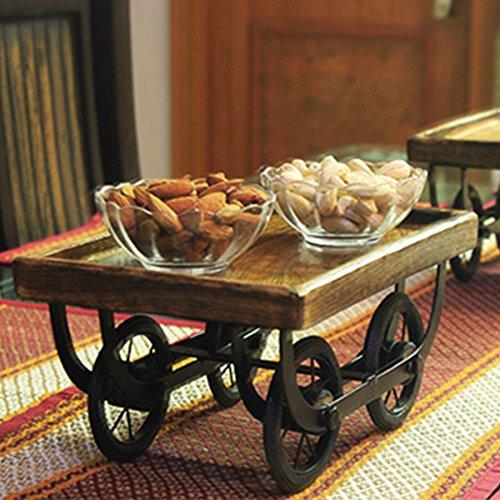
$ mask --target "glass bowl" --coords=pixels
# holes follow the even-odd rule
[[[326,164],[338,165],[345,169],[347,165],[330,156],[319,162],[305,162],[301,160],[293,160],[277,167],[265,166],[261,171],[261,182],[264,187],[275,192],[277,196],[276,208],[281,217],[291,226],[301,234],[307,243],[324,247],[357,247],[377,243],[385,233],[396,226],[406,217],[420,197],[426,182],[427,172],[399,160],[387,163],[362,162],[370,171],[359,173],[345,177],[330,175],[331,167],[322,167]],[[403,162],[407,177],[397,179],[381,173],[390,171],[394,167],[403,169]],[[292,166],[300,166],[302,178]],[[358,168],[360,159],[349,161],[358,162],[354,167]]]
[[[250,204],[240,209],[212,212],[206,210],[190,209],[178,214],[178,219],[181,224],[176,231],[165,230],[164,218],[168,213],[150,210],[136,205],[121,206],[116,202],[109,199],[112,192],[122,192],[122,188],[129,186],[146,186],[152,180],[142,180],[132,183],[123,183],[103,186],[95,192],[95,202],[109,231],[118,244],[131,256],[138,260],[143,266],[149,269],[193,275],[217,273],[223,270],[254,243],[266,226],[272,214],[276,195],[254,184],[242,184],[244,188],[258,189],[267,200],[261,204]]]

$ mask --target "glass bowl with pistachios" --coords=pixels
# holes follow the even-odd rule
[[[396,160],[384,163],[373,163],[356,158],[345,161],[339,161],[330,154],[320,161],[306,161],[299,159],[288,161],[276,167],[266,166],[261,171],[261,183],[267,189],[276,193],[277,198],[276,209],[284,220],[301,233],[306,242],[314,245],[334,247],[358,247],[364,245],[377,243],[385,233],[399,224],[411,210],[421,195],[426,181],[427,171],[412,166],[403,160]]]
[[[95,192],[95,202],[109,231],[119,245],[130,255],[139,261],[147,268],[193,275],[215,273],[223,270],[254,243],[266,226],[273,212],[275,194],[258,185],[244,183],[242,179],[229,179],[221,171],[194,180],[189,176],[177,179],[150,179],[104,186]]]

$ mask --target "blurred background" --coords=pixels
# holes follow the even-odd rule
[[[247,175],[264,163],[275,162],[287,156],[310,156],[327,149],[370,143],[402,149],[409,134],[431,123],[469,110],[500,105],[500,0],[308,0],[130,0],[134,88],[141,171],[145,177],[224,169],[236,175]]]

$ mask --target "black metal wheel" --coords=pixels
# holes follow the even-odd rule
[[[288,494],[301,490],[314,481],[329,462],[338,434],[339,426],[331,429],[325,425],[323,432],[316,434],[306,433],[294,423],[288,410],[284,396],[281,373],[279,368],[274,375],[270,386],[267,405],[263,423],[265,452],[271,472],[281,490]],[[342,394],[342,380],[338,363],[329,345],[322,338],[311,337],[300,340],[293,346],[296,369],[296,382],[306,402],[320,412]],[[300,368],[306,369],[308,373],[300,373]]]
[[[213,395],[218,404],[223,408],[228,408],[236,404],[240,401],[241,397],[236,374],[236,369],[234,363],[224,363],[213,372],[206,377]],[[252,357],[259,357],[262,353],[265,347],[268,335],[271,330],[263,330],[260,334],[254,338],[248,347],[249,353]],[[255,369],[251,369],[250,380],[244,383],[251,384],[256,371]]]
[[[480,260],[482,248],[482,239],[478,237],[478,245],[471,251],[465,252],[451,259],[450,262],[453,273],[459,281],[467,282],[473,277],[480,263]],[[469,185],[468,188],[468,196],[464,205],[462,194],[462,188],[457,194],[453,203],[453,208],[473,210],[480,218],[483,211],[483,204],[477,191],[473,186]]]
[[[405,293],[395,292],[385,298],[375,312],[370,323],[364,346],[365,370],[371,373],[377,373],[412,353],[421,343],[424,337],[424,329],[420,315],[412,300]],[[375,400],[367,404],[368,413],[376,426],[384,430],[392,430],[402,423],[410,411],[417,397],[421,381],[422,373],[418,370],[413,378],[403,384],[397,386]]]
[[[115,338],[112,344],[104,347],[97,358],[92,374],[88,402],[88,410],[91,427],[97,446],[107,458],[120,462],[133,460],[145,452],[161,427],[169,402],[169,395],[157,378],[168,371],[168,353],[165,335],[159,325],[152,319],[142,316],[135,316],[122,323],[115,331]]]

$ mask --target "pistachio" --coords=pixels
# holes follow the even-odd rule
[[[316,200],[316,204],[318,208],[320,215],[324,216],[328,216],[332,214],[335,209],[337,205],[338,195],[338,188],[334,188],[327,191],[321,191],[317,193]]]
[[[313,208],[313,204],[307,199],[299,194],[292,192],[287,192],[286,196],[288,200],[290,206],[293,211],[298,218],[303,222],[312,212]]]
[[[351,172],[363,172],[370,176],[373,176],[374,174],[367,164],[361,159],[356,158],[351,160],[348,163],[348,167],[350,168]]]
[[[350,196],[344,195],[339,197],[335,211],[338,216],[343,216],[345,213],[346,209],[350,208],[355,206],[356,202],[356,199]]]
[[[295,192],[303,196],[309,200],[315,200],[316,192],[318,187],[318,183],[313,180],[304,180],[302,181],[296,181],[292,183],[292,187]]]
[[[303,174],[298,168],[293,165],[289,163],[285,163],[285,164],[281,166],[278,170],[279,178],[287,183],[303,180]]]
[[[354,234],[359,232],[359,227],[355,223],[344,217],[329,216],[321,218],[321,225],[325,231],[333,233],[343,233]]]
[[[375,184],[374,179],[373,181],[373,176],[362,171],[350,171],[344,175],[344,179],[348,184],[361,183],[369,183],[373,185]]]
[[[378,170],[378,174],[386,175],[395,179],[399,180],[407,178],[411,175],[411,167],[406,161],[402,160],[394,160],[384,165]]]
[[[309,171],[309,169],[307,165],[304,160],[300,159],[295,159],[290,163],[295,167],[301,172],[303,176],[308,175]]]

